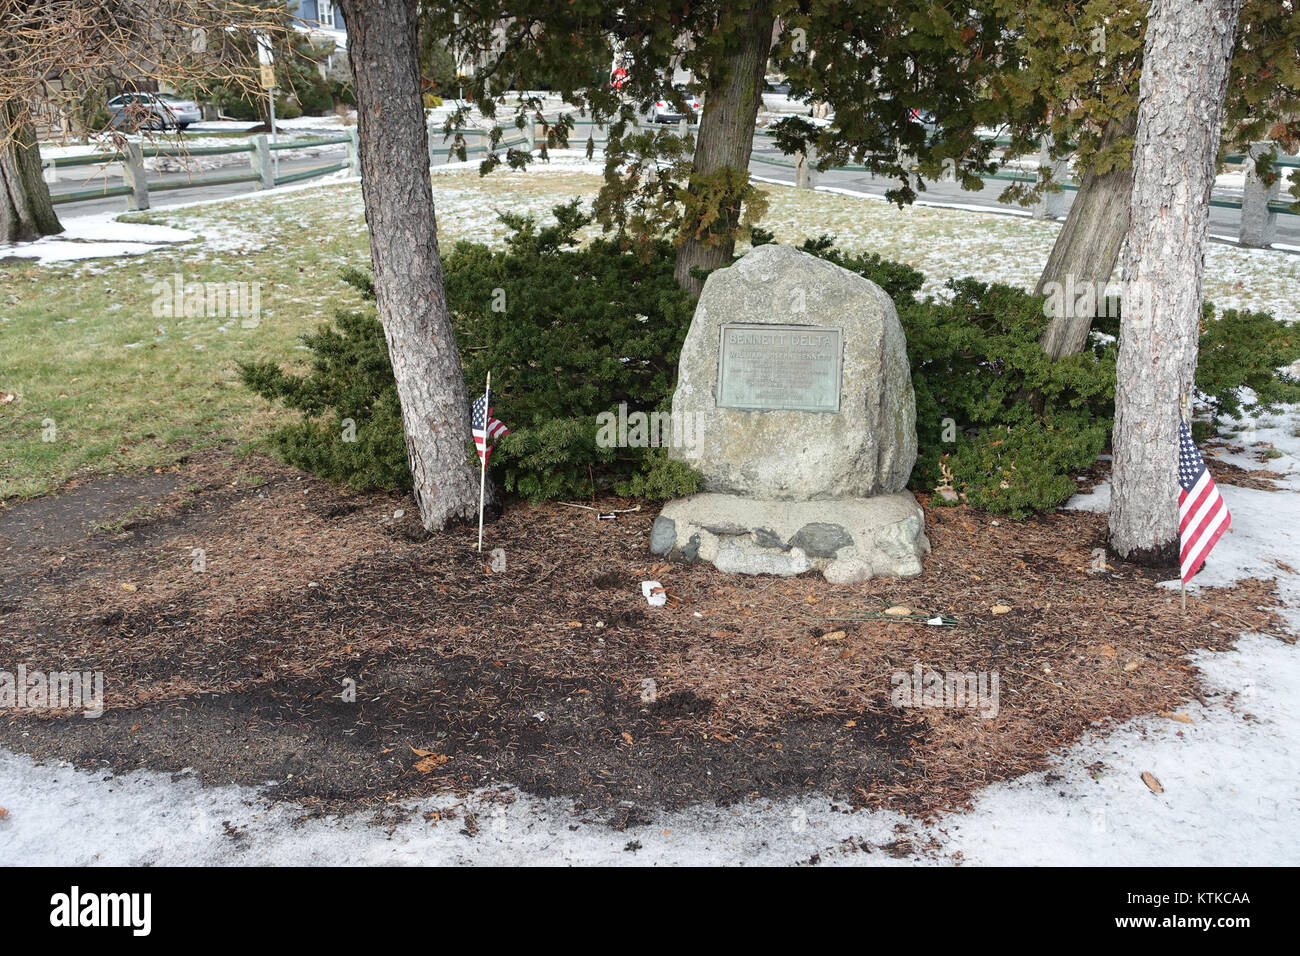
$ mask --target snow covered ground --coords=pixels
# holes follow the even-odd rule
[[[650,823],[617,832],[600,823],[583,823],[570,802],[519,795],[504,804],[496,791],[413,804],[410,820],[393,826],[362,814],[306,820],[301,807],[276,801],[270,791],[238,786],[202,787],[192,776],[139,771],[122,776],[35,763],[25,756],[0,754],[0,864],[338,864],[376,863],[773,864],[808,862],[893,865],[904,863],[1149,865],[1300,864],[1300,649],[1272,635],[1247,635],[1233,651],[1199,655],[1206,698],[1179,708],[1190,722],[1155,716],[1103,727],[1059,755],[1052,770],[985,788],[970,811],[925,824],[890,812],[852,812],[822,797],[660,813]],[[1284,486],[1275,492],[1221,486],[1235,520],[1192,590],[1257,576],[1276,580],[1291,635],[1300,630],[1300,518],[1300,406],[1251,420],[1236,439],[1247,451],[1222,456],[1233,464],[1281,473]],[[35,244],[42,259],[70,257],[78,245],[117,243],[133,252],[194,238],[182,229],[114,223],[110,217],[94,217],[71,235]],[[1276,272],[1278,253],[1221,248],[1206,257],[1213,284],[1235,285],[1246,304],[1256,304],[1255,273]],[[473,187],[449,182],[439,193],[440,214],[477,212],[486,230],[492,217]],[[1024,262],[976,257],[954,231],[953,244],[937,255],[990,263],[990,277],[1018,283]],[[1037,232],[1045,224],[971,216],[964,225],[989,250],[994,227],[1004,241],[1018,224]],[[1103,485],[1067,506],[1105,510],[1109,489]],[[1284,275],[1264,295],[1288,294],[1294,309],[1296,277]],[[1263,466],[1249,453],[1267,442],[1281,453]],[[600,167],[571,161],[551,168],[586,172]],[[1140,778],[1148,771],[1164,786],[1157,795]],[[317,188],[311,183],[259,195],[276,203],[276,192]],[[928,260],[916,264],[939,279],[947,277]],[[779,225],[791,208],[777,202],[773,211]],[[436,826],[422,816],[433,809],[444,812]],[[467,811],[476,817],[477,833],[463,823]],[[916,209],[917,218],[954,214]]]
[[[46,263],[109,257],[131,256],[153,251],[165,245],[191,241],[198,238],[197,233],[162,225],[117,221],[121,213],[100,213],[92,215],[62,218],[63,233],[33,241],[0,247],[0,257],[30,258]]]

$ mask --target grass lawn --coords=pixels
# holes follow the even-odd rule
[[[169,465],[194,449],[217,445],[255,446],[282,415],[239,384],[237,362],[251,356],[292,361],[300,334],[360,300],[338,277],[341,267],[369,263],[360,192],[355,184],[319,186],[194,207],[156,211],[134,217],[194,231],[204,238],[138,256],[41,265],[0,256],[0,499],[42,494],[78,475]],[[847,245],[909,262],[927,274],[933,292],[949,277],[963,275],[1030,285],[1046,259],[1057,225],[1018,218],[921,208],[900,211],[885,203],[829,193],[770,186],[771,208],[765,223],[785,243],[830,232]],[[492,241],[507,231],[495,220],[498,209],[545,215],[553,206],[575,196],[592,197],[600,182],[592,165],[523,173],[499,172],[483,180],[475,171],[438,171],[433,181],[443,248],[458,240]],[[1223,305],[1249,305],[1292,317],[1296,306],[1287,296],[1300,280],[1300,257],[1214,245],[1208,252],[1207,296]],[[175,317],[155,314],[156,286],[180,273],[184,282],[260,283],[261,318],[254,329],[232,316]]]

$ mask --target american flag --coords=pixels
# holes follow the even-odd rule
[[[498,437],[509,433],[508,427],[492,416],[490,385],[485,393],[473,403],[471,411],[471,426],[477,453],[485,466],[491,453],[493,444]]]
[[[1184,583],[1190,580],[1197,572],[1214,546],[1231,524],[1231,515],[1193,441],[1189,425],[1184,421],[1180,426],[1178,475],[1180,487],[1179,500],[1181,553],[1180,558],[1181,576]]]

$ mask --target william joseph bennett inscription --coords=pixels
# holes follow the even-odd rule
[[[849,584],[872,576],[917,574],[929,546],[923,531],[923,513],[905,487],[916,457],[915,406],[903,332],[891,300],[876,284],[829,262],[788,247],[764,244],[707,279],[682,349],[672,417],[696,421],[700,440],[691,448],[673,447],[669,453],[700,471],[704,493],[668,502],[652,530],[651,551],[690,560],[708,560],[724,571],[789,574],[820,568],[830,580]]]
[[[723,325],[718,376],[718,407],[758,410],[781,409],[834,413],[839,411],[842,350],[841,329],[805,326],[779,326],[729,323]]]

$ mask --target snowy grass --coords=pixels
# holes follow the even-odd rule
[[[367,266],[369,257],[360,193],[355,183],[273,191],[236,201],[220,201],[129,216],[126,224],[101,216],[67,220],[68,237],[47,239],[12,251],[45,259],[0,259],[0,393],[18,397],[0,406],[0,498],[44,493],[74,475],[168,465],[193,448],[259,439],[280,416],[238,382],[238,360],[259,357],[288,362],[302,356],[298,336],[361,300],[338,276],[343,266]],[[558,202],[594,188],[589,174],[503,175],[480,181],[475,173],[455,170],[439,174],[436,184],[441,241],[446,248],[460,239],[491,240],[507,232],[495,219],[497,209],[546,213]],[[259,286],[261,312],[255,329],[233,316],[168,317],[155,314],[156,286],[178,274],[184,282],[247,283]]]

